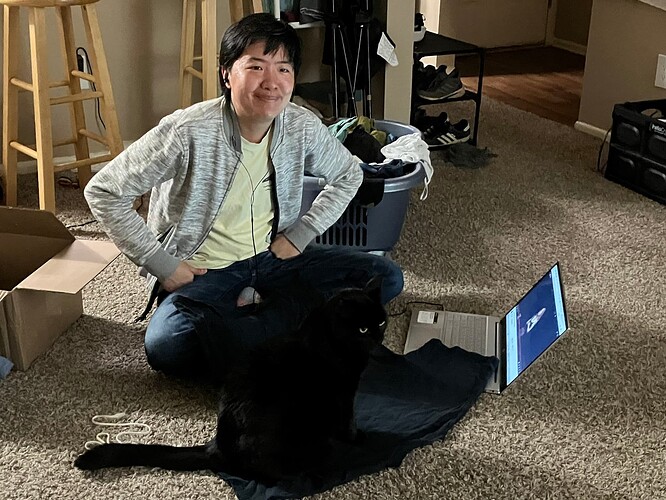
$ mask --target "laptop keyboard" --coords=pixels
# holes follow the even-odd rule
[[[458,346],[466,350],[485,354],[487,333],[486,320],[485,316],[457,314],[447,314],[445,319],[444,330],[444,344],[450,346]]]

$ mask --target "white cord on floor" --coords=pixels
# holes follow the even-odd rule
[[[100,444],[119,443],[128,443],[132,441],[132,436],[140,436],[149,434],[151,430],[150,426],[146,424],[137,422],[117,422],[117,420],[128,417],[124,412],[111,415],[96,415],[92,417],[92,421],[95,425],[110,427],[138,427],[140,430],[124,430],[118,433],[112,438],[110,432],[101,432],[96,435],[95,440],[86,442],[84,446],[87,451]],[[123,441],[123,437],[129,437],[128,440]]]

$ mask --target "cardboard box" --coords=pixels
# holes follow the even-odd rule
[[[7,328],[7,324],[6,317],[4,313],[4,308],[1,304],[8,292],[0,290],[0,356],[7,358],[10,356],[9,351],[9,340]]]
[[[60,335],[83,314],[81,289],[121,253],[112,242],[76,239],[52,213],[45,211],[5,207],[0,206],[0,354],[12,361],[18,370],[27,370],[34,360],[49,349]]]

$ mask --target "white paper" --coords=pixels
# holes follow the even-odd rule
[[[377,54],[385,60],[392,66],[398,66],[398,61],[397,56],[395,53],[395,47],[393,43],[389,40],[385,33],[382,33],[379,43],[378,42]]]

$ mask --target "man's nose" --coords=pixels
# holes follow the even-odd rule
[[[277,70],[273,69],[266,69],[264,72],[264,77],[263,84],[268,88],[277,88],[278,75]]]

